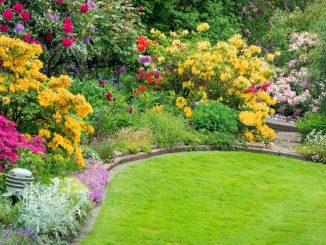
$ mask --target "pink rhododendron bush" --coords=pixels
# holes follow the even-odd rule
[[[45,153],[45,141],[42,137],[36,136],[32,137],[27,135],[20,134],[16,128],[15,122],[13,122],[0,115],[0,172],[3,171],[6,163],[14,163],[19,159],[18,151],[19,147],[28,148],[34,153]]]
[[[322,98],[326,96],[325,87],[324,83],[320,81],[316,81],[310,74],[309,67],[313,61],[309,60],[309,54],[318,44],[318,39],[315,33],[301,32],[303,33],[295,33],[291,34],[291,43],[287,49],[294,54],[294,59],[289,61],[286,67],[278,69],[278,73],[273,82],[267,91],[270,94],[276,99],[277,103],[276,108],[278,113],[287,116],[297,117],[303,115],[305,112],[310,111],[317,112],[319,108]]]

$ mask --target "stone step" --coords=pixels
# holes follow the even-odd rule
[[[294,132],[298,132],[298,130],[295,126],[295,123],[293,122],[285,122],[270,118],[269,118],[267,122],[268,126],[273,129],[279,131]]]

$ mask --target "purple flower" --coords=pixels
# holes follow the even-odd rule
[[[59,18],[59,15],[56,14],[54,15],[50,13],[46,13],[45,12],[44,17],[47,17],[56,22],[58,22]]]
[[[119,69],[119,73],[127,73],[127,69],[123,66],[124,67],[120,67]]]
[[[19,23],[17,23],[14,28],[17,32],[23,32],[25,29],[23,24]]]
[[[150,63],[152,60],[150,56],[146,55],[147,56],[140,56],[138,60],[139,60],[140,63]]]
[[[112,83],[118,80],[116,79],[118,78],[114,78],[114,77],[110,79],[109,82]]]
[[[154,75],[156,78],[160,77],[162,73],[159,71],[154,71]]]
[[[91,190],[90,195],[91,200],[95,202],[99,202],[103,200],[103,195],[104,189],[108,182],[109,176],[109,175],[106,169],[105,169],[101,163],[94,159],[89,159],[88,161],[87,168],[83,173],[79,174],[76,176],[77,180],[78,180],[88,186]]]
[[[87,44],[90,44],[90,38],[87,36],[83,36],[83,42]]]
[[[87,3],[88,7],[93,9],[97,9],[97,6],[93,0],[88,0]]]

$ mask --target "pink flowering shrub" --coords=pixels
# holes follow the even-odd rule
[[[19,156],[17,150],[21,147],[28,148],[34,153],[45,153],[45,141],[42,137],[37,136],[30,138],[19,133],[16,128],[16,123],[11,121],[0,115],[0,172],[2,172],[6,162],[14,163],[18,160]]]
[[[310,63],[309,58],[309,53],[318,43],[317,36],[313,33],[304,32],[299,34],[295,33],[291,34],[291,43],[288,48],[289,51],[294,53],[295,59],[290,60],[284,69],[279,69],[276,77],[271,85],[266,91],[273,96],[277,101],[276,109],[279,114],[296,117],[301,115],[307,111],[317,111],[320,101],[325,95],[325,88],[322,82],[312,80],[310,74],[308,67]]]
[[[100,202],[103,200],[103,196],[104,190],[107,184],[109,179],[109,175],[107,171],[103,166],[102,163],[101,163],[94,159],[89,159],[88,162],[86,170],[82,173],[77,175],[76,178],[78,180],[90,188],[91,192],[90,193],[90,197],[93,202]]]
[[[32,1],[22,0],[14,1],[4,0],[0,0],[0,35],[7,35],[11,37],[19,38],[28,43],[40,44],[44,50],[42,60],[44,64],[47,75],[52,75],[59,72],[63,68],[70,71],[79,72],[84,71],[80,68],[81,64],[88,68],[98,67],[100,65],[107,64],[108,58],[113,58],[116,62],[117,57],[129,57],[133,53],[131,48],[125,48],[130,43],[134,42],[137,36],[137,31],[139,24],[139,17],[129,0],[109,1],[83,0],[48,0]]]

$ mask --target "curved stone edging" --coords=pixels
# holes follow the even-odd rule
[[[137,154],[131,154],[121,155],[120,157],[116,157],[113,162],[105,164],[103,165],[110,173],[117,167],[122,164],[141,160],[153,157],[172,153],[176,153],[196,151],[218,151],[218,147],[214,146],[199,145],[195,147],[191,146],[183,146],[168,148],[159,149],[155,149],[149,153],[141,152]],[[239,151],[269,154],[279,156],[283,156],[301,160],[307,160],[304,156],[297,154],[291,153],[287,153],[271,149],[267,149],[259,147],[254,147],[252,146],[246,147],[238,144],[237,149]],[[103,203],[101,203],[92,210],[88,221],[81,229],[78,236],[70,243],[76,245],[80,241],[85,238],[92,229],[95,224],[96,219],[99,212]],[[108,187],[106,191],[108,191]]]
[[[123,155],[114,159],[111,163],[104,164],[104,167],[109,171],[121,164],[129,162],[141,160],[156,156],[172,153],[177,153],[195,151],[218,151],[218,147],[212,146],[201,145],[196,147],[190,146],[183,146],[168,148],[159,149],[155,149],[149,153],[142,152],[135,154],[131,154]],[[246,147],[238,144],[237,149],[239,151],[250,152],[268,154],[279,156],[283,156],[301,160],[308,160],[304,156],[299,154],[293,153],[284,152],[280,150],[261,148],[263,147],[256,147],[252,146]]]

